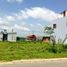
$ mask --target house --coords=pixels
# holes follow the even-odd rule
[[[51,22],[49,26],[52,26],[50,27],[54,28],[54,34],[53,34],[55,37],[57,43],[58,41],[63,42],[65,39],[65,42],[63,43],[67,44],[67,11],[63,11],[65,12],[62,12],[63,17],[62,18],[58,18],[55,20],[51,21]]]
[[[48,36],[44,36],[42,39],[42,41],[48,43],[50,41],[50,37]]]
[[[17,42],[16,41],[16,34],[18,33],[14,32],[10,32],[9,34],[8,32],[8,36],[7,41]]]
[[[18,36],[16,40],[19,41],[26,41],[26,37],[20,37]]]
[[[16,42],[16,34],[18,33],[14,32],[9,32],[8,34],[6,30],[3,31],[1,31],[0,34],[0,41],[7,41]]]
[[[34,41],[36,40],[36,35],[29,35],[28,37],[27,35],[27,40]]]

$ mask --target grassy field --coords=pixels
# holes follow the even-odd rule
[[[67,45],[65,45],[63,49],[62,45],[58,44],[55,46],[56,52],[57,53],[53,53],[52,50],[52,45],[48,43],[40,42],[0,42],[0,61],[10,61],[14,60],[27,59],[37,59],[35,58],[39,59],[43,58],[41,59],[45,58],[43,59],[48,58],[54,58],[67,57]]]

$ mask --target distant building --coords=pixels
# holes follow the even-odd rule
[[[14,32],[10,32],[12,33],[8,33],[8,36],[7,41],[17,42],[16,41],[16,34],[18,33]]]
[[[27,35],[27,40],[34,41],[36,40],[36,35],[29,35],[28,37]]]
[[[5,32],[0,32],[0,41],[8,41],[15,42],[16,40],[16,34],[18,33],[14,32],[9,32],[8,34],[6,30],[3,31]]]

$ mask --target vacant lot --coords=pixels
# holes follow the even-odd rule
[[[54,53],[52,52],[52,48],[53,48],[51,44],[42,42],[0,42],[0,61],[10,61],[14,60],[27,59],[32,59],[41,58],[39,59],[44,58],[56,58],[63,57],[67,57],[67,45],[63,46],[65,47],[63,49],[62,45],[58,44],[55,46],[56,53]]]

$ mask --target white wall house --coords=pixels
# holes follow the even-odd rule
[[[62,17],[64,18],[59,18],[55,20],[52,21],[49,26],[53,27],[53,25],[56,25],[56,28],[54,30],[55,34],[54,32],[55,39],[56,37],[56,41],[57,43],[59,39],[60,40],[63,41],[65,38],[67,34],[67,17]],[[66,43],[67,45],[67,41],[66,39],[64,43]]]
[[[8,37],[7,40],[9,41],[16,42],[16,32],[10,32],[12,33],[8,33]]]
[[[15,32],[9,32],[11,33],[6,33],[8,34],[7,37],[7,41],[16,42],[16,37],[17,33]],[[4,33],[0,32],[0,41],[3,41],[3,34]]]
[[[54,34],[53,34],[55,37],[57,43],[60,39],[63,43],[64,40],[66,41],[64,43],[67,44],[67,39],[65,38],[67,35],[67,11],[63,11],[62,14],[61,12],[62,18],[58,18],[50,22],[49,27],[50,25],[53,29],[54,28]],[[53,27],[55,26],[56,28]]]

